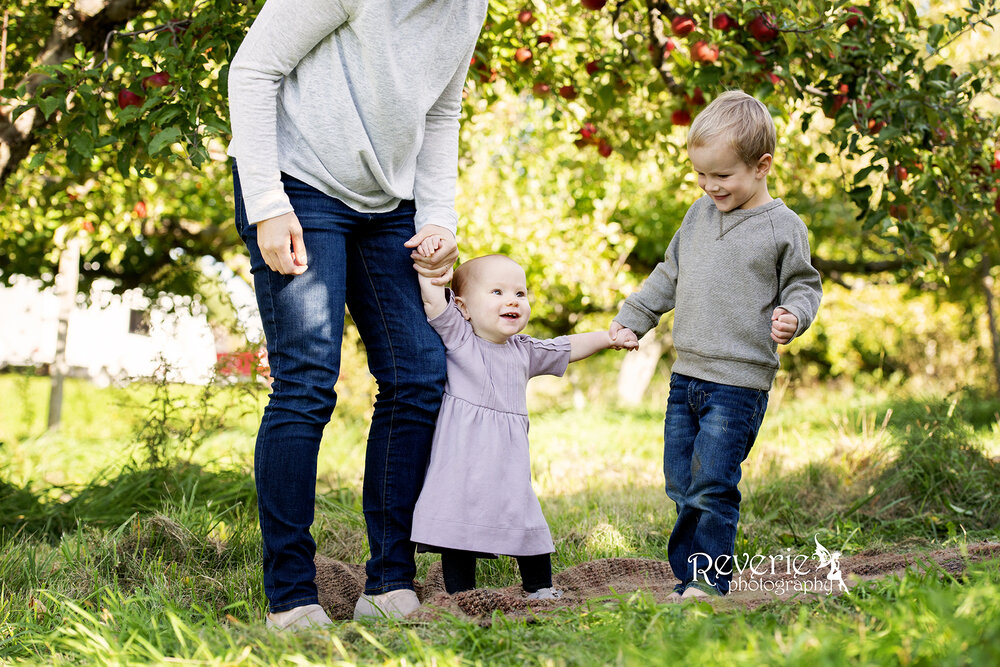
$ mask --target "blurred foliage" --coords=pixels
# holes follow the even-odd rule
[[[507,251],[526,266],[540,333],[564,333],[578,326],[603,326],[623,294],[629,292],[662,255],[687,206],[699,194],[683,150],[687,124],[720,90],[739,86],[763,99],[774,115],[780,137],[771,186],[809,225],[818,266],[855,296],[828,300],[814,336],[801,345],[791,369],[821,377],[878,370],[889,375],[914,373],[911,363],[933,338],[980,342],[983,270],[998,273],[998,45],[996,0],[939,3],[794,0],[720,4],[704,1],[611,0],[596,11],[574,1],[493,0],[468,77],[458,209],[468,219],[461,225],[463,256]],[[0,112],[0,281],[19,273],[51,280],[66,239],[84,237],[82,277],[85,283],[103,275],[121,286],[190,294],[205,282],[198,276],[197,259],[209,254],[246,276],[245,252],[231,225],[232,197],[223,144],[228,140],[226,74],[230,58],[262,4],[259,0],[99,0],[85,5],[70,0],[4,4],[9,23]],[[888,324],[849,335],[838,329],[844,308],[859,297],[852,276],[878,274],[963,306],[953,310],[939,333],[902,339],[905,329]],[[981,353],[956,354],[955,370]],[[690,32],[670,23],[688,17]]]

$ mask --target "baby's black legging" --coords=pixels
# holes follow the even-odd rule
[[[478,556],[476,552],[443,548],[441,552],[444,582],[446,591],[451,594],[476,588],[476,565]],[[550,553],[536,555],[515,557],[522,577],[522,587],[526,592],[531,593],[552,586]]]

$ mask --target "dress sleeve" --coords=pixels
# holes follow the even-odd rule
[[[549,375],[562,376],[569,364],[571,344],[568,336],[562,336],[550,339],[537,339],[526,336],[524,337],[529,353],[529,377],[541,375]]]
[[[447,350],[455,350],[469,341],[474,334],[471,324],[465,319],[454,300],[454,296],[449,289],[448,294],[448,303],[443,312],[428,321],[439,335]]]

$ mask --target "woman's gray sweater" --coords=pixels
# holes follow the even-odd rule
[[[416,227],[431,223],[455,230],[457,222],[454,201],[463,84],[487,8],[487,0],[393,0],[389,2],[365,2],[361,0],[267,0],[232,61],[228,81],[233,138],[227,153],[237,159],[248,219],[257,222],[293,210],[279,180],[283,171],[363,212],[384,212],[394,209],[402,199],[416,199]]]

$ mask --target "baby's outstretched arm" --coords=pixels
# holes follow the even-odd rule
[[[571,347],[570,362],[576,361],[586,358],[599,351],[611,348],[619,349],[630,346],[626,343],[618,345],[608,332],[604,331],[597,331],[588,333],[572,334],[569,337]],[[629,348],[632,349],[638,347],[637,342]]]
[[[418,280],[420,287],[422,300],[426,316],[431,319],[441,314],[447,306],[444,284],[450,280],[453,271],[450,267],[442,277],[432,278],[418,272]],[[438,236],[430,236],[421,240],[414,252],[424,257],[431,257],[441,245],[442,239]],[[415,270],[418,265],[414,264]],[[438,282],[443,284],[434,284]]]

